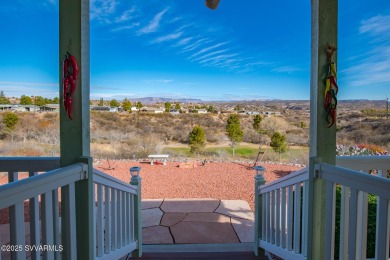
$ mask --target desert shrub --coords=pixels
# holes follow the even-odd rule
[[[244,132],[243,139],[244,142],[252,143],[257,144],[259,144],[261,139],[261,136],[256,130],[252,129],[246,129],[242,132]]]
[[[288,132],[286,135],[286,139],[287,143],[292,144],[290,145],[308,146],[309,144],[309,137],[302,133],[303,134],[301,134],[294,132]]]
[[[12,130],[14,129],[19,120],[19,116],[15,113],[10,112],[6,112],[3,117],[3,122],[6,127]]]
[[[286,122],[283,118],[279,117],[267,117],[262,120],[262,128],[268,132],[271,136],[276,132],[286,131],[287,130],[291,127],[288,122]]]

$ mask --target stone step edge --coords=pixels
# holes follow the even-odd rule
[[[180,253],[181,252],[253,252],[254,248],[254,243],[227,243],[225,244],[180,244],[158,245],[143,245],[143,252],[150,253],[159,253],[157,252],[164,253],[169,252],[171,253],[176,252]]]

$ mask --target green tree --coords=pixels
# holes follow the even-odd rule
[[[122,103],[122,106],[125,111],[129,111],[131,108],[132,104],[126,97],[125,99]]]
[[[182,109],[181,108],[180,103],[176,103],[175,105],[175,109],[178,110]]]
[[[164,106],[165,104],[165,112],[169,112],[171,108],[172,104],[169,102],[165,102]]]
[[[271,142],[270,145],[273,149],[274,151],[279,153],[279,161],[280,159],[280,154],[286,152],[288,148],[286,140],[286,137],[278,132],[275,132],[271,138]]]
[[[0,104],[10,104],[10,100],[9,99],[5,97],[5,95],[3,91],[0,91]]]
[[[207,111],[211,113],[214,113],[215,109],[214,106],[210,105],[207,107]]]
[[[139,100],[136,104],[136,108],[139,109],[143,107],[143,105]]]
[[[100,107],[104,106],[104,102],[103,98],[100,98],[99,103],[99,104]]]
[[[120,106],[119,102],[115,99],[112,99],[109,104],[110,104],[110,107],[119,107]]]
[[[240,121],[239,117],[235,114],[233,114],[228,117],[226,128],[227,134],[231,142],[231,144],[233,152],[233,158],[234,156],[235,148],[238,143],[242,141],[243,133],[240,126]]]
[[[34,104],[37,106],[44,106],[46,104],[45,99],[41,96],[35,96],[34,99]]]
[[[19,118],[17,114],[10,112],[6,112],[3,117],[3,122],[6,127],[12,130],[14,130],[15,127],[19,120]]]
[[[58,97],[54,97],[53,102],[53,104],[59,104],[59,98]]]
[[[198,126],[195,126],[189,135],[189,145],[191,149],[191,153],[199,153],[205,146],[206,142],[206,138],[205,133],[202,127]]]
[[[32,101],[31,97],[23,95],[22,95],[20,99],[20,104],[23,105],[32,105],[33,102]]]
[[[262,117],[258,114],[256,115],[255,115],[253,119],[253,123],[252,125],[254,129],[258,132],[261,128]]]

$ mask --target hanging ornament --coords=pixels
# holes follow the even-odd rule
[[[338,90],[338,86],[336,81],[337,77],[336,68],[334,62],[332,62],[332,57],[335,51],[336,51],[336,47],[328,45],[326,50],[327,54],[328,70],[325,82],[325,102],[324,106],[326,114],[326,120],[328,123],[328,128],[332,127],[336,120],[337,97]]]
[[[72,97],[76,88],[76,82],[78,75],[79,70],[78,67],[75,57],[68,52],[67,53],[63,62],[63,103],[68,116],[72,121]]]

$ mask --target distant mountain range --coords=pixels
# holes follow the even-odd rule
[[[170,98],[152,97],[142,97],[144,98],[130,99],[130,101],[134,103],[139,101],[143,104],[148,104],[163,103],[168,102],[175,103],[173,102],[186,103],[201,103],[205,102],[200,99],[182,98]]]

